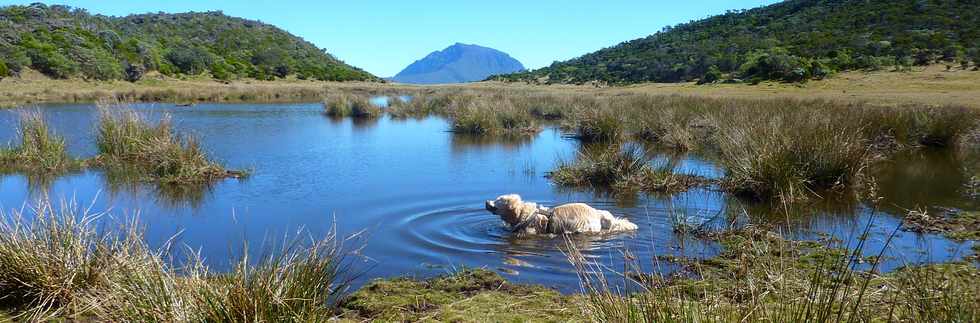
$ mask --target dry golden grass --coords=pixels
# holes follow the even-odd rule
[[[817,99],[850,102],[873,102],[879,104],[900,104],[959,105],[980,108],[980,72],[955,68],[950,71],[938,66],[918,67],[912,73],[886,71],[841,73],[824,80],[812,81],[805,84],[791,84],[767,82],[758,85],[734,84],[697,85],[693,83],[650,83],[621,87],[599,88],[592,86],[561,85],[535,86],[518,83],[485,82],[455,85],[420,86],[406,84],[351,82],[347,83],[307,81],[292,79],[273,81],[242,80],[225,83],[204,79],[173,79],[153,74],[136,83],[120,81],[104,82],[89,82],[77,80],[54,80],[27,72],[25,77],[0,80],[0,106],[14,106],[33,103],[56,102],[62,103],[93,102],[106,97],[113,97],[121,101],[172,102],[320,102],[327,92],[342,91],[363,94],[417,93],[430,90],[532,92],[571,92],[588,95],[611,96],[632,93],[693,96],[717,98],[776,98]]]

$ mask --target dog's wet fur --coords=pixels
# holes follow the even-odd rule
[[[521,234],[564,234],[587,233],[617,232],[638,230],[638,226],[626,219],[614,217],[610,212],[603,210],[597,210],[586,204],[580,203],[565,204],[550,209],[531,202],[525,202],[518,194],[508,194],[485,202],[485,208],[490,212],[501,217],[503,221],[509,225],[514,232]]]

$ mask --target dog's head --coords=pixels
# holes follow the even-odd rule
[[[526,216],[524,211],[527,207],[519,195],[515,194],[501,195],[497,199],[486,201],[485,208],[490,212],[501,217],[503,221],[504,221],[511,225],[515,225],[523,221]]]

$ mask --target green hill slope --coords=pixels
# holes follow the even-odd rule
[[[712,81],[726,72],[743,79],[798,81],[825,76],[836,71],[930,64],[939,61],[957,65],[980,62],[980,0],[789,0],[777,4],[745,11],[731,11],[725,14],[668,28],[648,37],[630,41],[567,61],[529,72],[498,76],[498,80],[546,82],[551,83],[583,83],[597,80],[620,84],[647,82],[674,82],[701,79]]]
[[[156,71],[168,75],[195,75],[208,73],[217,79],[253,78],[268,80],[294,75],[300,78],[336,81],[361,80],[378,80],[374,75],[345,64],[312,44],[273,26],[259,22],[226,16],[219,12],[168,14],[162,13],[112,17],[88,14],[85,10],[68,7],[34,4],[29,6],[11,6],[0,8],[0,77],[14,75],[27,66],[54,78],[69,78],[78,77],[95,80],[138,79],[147,71]]]

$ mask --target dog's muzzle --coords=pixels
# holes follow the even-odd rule
[[[485,202],[485,206],[486,210],[490,212],[495,214],[497,209],[497,207],[495,206],[493,201],[489,201],[489,200]]]

